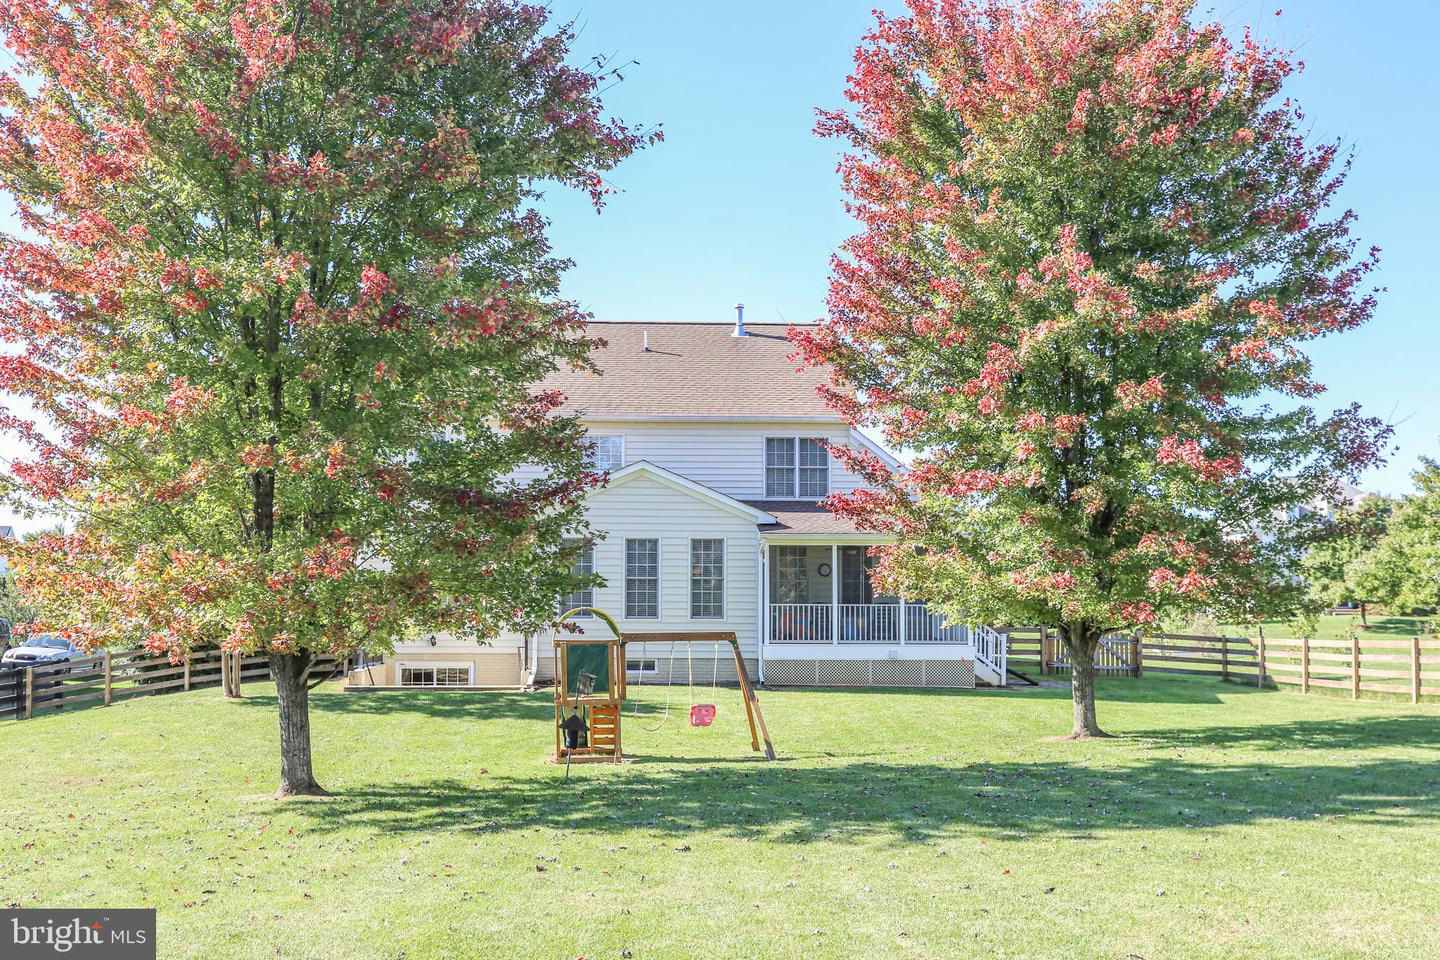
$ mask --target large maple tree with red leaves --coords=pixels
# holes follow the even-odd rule
[[[71,531],[8,549],[41,622],[93,648],[143,644],[177,660],[201,645],[268,654],[280,696],[282,794],[314,792],[307,699],[315,657],[389,645],[412,631],[448,631],[482,640],[504,626],[537,627],[573,585],[569,539],[584,530],[580,499],[598,478],[585,467],[579,423],[554,413],[560,397],[530,388],[558,366],[586,364],[585,316],[556,291],[565,262],[552,255],[532,199],[544,181],[573,185],[603,200],[604,173],[655,135],[604,118],[597,92],[614,68],[569,62],[570,29],[548,25],[546,9],[509,0],[181,0],[0,0],[0,28],[20,70],[0,78],[0,183],[16,203],[25,232],[0,246],[0,389],[25,400],[6,409],[2,426],[32,449],[5,469],[8,496],[23,507],[69,518]],[[506,479],[521,462],[540,464],[547,479],[527,484]]]
[[[793,335],[804,359],[836,371],[831,403],[854,424],[881,426],[890,443],[918,453],[897,473],[864,452],[841,452],[874,489],[830,497],[831,507],[895,538],[878,552],[877,580],[892,592],[930,600],[960,618],[1059,625],[1073,667],[1074,737],[1102,735],[1095,714],[1092,663],[1104,633],[1152,626],[1160,617],[1206,610],[1228,620],[1276,612],[1299,597],[1292,565],[1319,525],[1285,521],[1285,507],[1319,498],[1381,457],[1387,430],[1352,407],[1320,416],[1305,401],[1321,392],[1303,349],[1308,341],[1365,323],[1376,303],[1365,283],[1376,253],[1356,254],[1351,212],[1327,212],[1348,166],[1337,143],[1306,143],[1300,111],[1281,89],[1297,65],[1288,53],[1196,19],[1191,0],[910,0],[906,15],[881,19],[859,48],[847,93],[854,110],[822,113],[819,131],[849,144],[840,171],[859,230],[834,262],[827,320]]]

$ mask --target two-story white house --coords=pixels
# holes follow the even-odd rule
[[[820,498],[860,483],[827,451],[827,444],[861,445],[893,463],[891,455],[842,421],[817,394],[824,372],[798,369],[782,325],[744,325],[740,312],[732,324],[596,323],[591,331],[607,342],[593,357],[602,375],[567,372],[546,382],[568,395],[567,409],[582,416],[598,466],[610,472],[609,483],[588,496],[587,515],[598,537],[581,562],[603,578],[604,585],[571,597],[569,606],[594,606],[614,616],[625,632],[734,631],[751,675],[770,685],[972,686],[976,683],[1004,684],[1003,656],[992,631],[948,623],[921,605],[878,594],[869,581],[867,547],[881,540],[817,505]],[[515,634],[487,647],[438,636],[400,644],[389,662],[358,682],[385,685],[508,686],[551,679],[550,637]],[[664,680],[671,668],[669,643],[630,647],[632,681]],[[701,645],[675,671],[711,679],[713,650]],[[734,681],[733,657],[720,649],[719,679]],[[593,621],[578,620],[580,627],[605,629]]]

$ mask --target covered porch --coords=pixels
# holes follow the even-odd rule
[[[921,603],[911,603],[875,591],[869,578],[875,562],[868,554],[868,542],[797,543],[771,541],[764,543],[765,643],[769,645],[803,645],[812,649],[822,646],[836,648],[883,647],[889,656],[935,656],[943,647],[971,646],[969,630],[964,624],[950,623]]]

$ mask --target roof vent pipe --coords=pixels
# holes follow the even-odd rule
[[[746,336],[744,324],[744,303],[737,303],[734,307],[736,314],[736,324],[733,336],[740,337]]]
[[[643,342],[643,352],[650,352],[650,349],[648,341],[648,329],[643,331],[642,330]]]

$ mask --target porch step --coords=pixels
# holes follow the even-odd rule
[[[977,683],[985,686],[1000,687],[1005,685],[1003,676],[995,664],[989,662],[983,658],[977,656],[974,661],[974,670]]]

